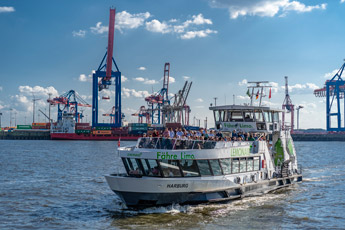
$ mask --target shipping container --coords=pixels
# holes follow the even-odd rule
[[[182,128],[182,127],[181,123],[166,123],[166,127],[169,128],[173,128],[174,129],[178,128]]]
[[[32,126],[45,126],[47,124],[51,124],[49,123],[32,123]]]
[[[146,127],[147,129],[148,125],[147,123],[129,123],[128,126],[131,127]]]
[[[112,131],[110,130],[94,130],[92,133],[95,135],[111,135],[112,133]]]
[[[94,128],[97,130],[111,130],[111,127],[100,126],[98,127]]]
[[[32,126],[30,125],[17,125],[17,129],[32,129]]]
[[[138,130],[130,130],[128,133],[132,135],[141,135],[147,132],[148,131]]]
[[[83,130],[79,129],[74,131],[76,132],[74,133],[79,134],[90,134],[91,132],[91,130]]]

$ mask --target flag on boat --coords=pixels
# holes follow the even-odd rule
[[[256,95],[256,99],[260,98],[259,97],[259,90],[258,90]]]
[[[249,89],[248,89],[246,93],[248,96],[249,97],[251,97]]]
[[[118,147],[120,147],[120,137],[118,140]]]
[[[271,89],[270,87],[269,95],[269,99],[271,99]]]

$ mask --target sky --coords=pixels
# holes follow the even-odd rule
[[[214,125],[213,116],[208,108],[217,96],[217,105],[248,103],[250,97],[246,96],[248,81],[269,81],[272,86],[272,98],[264,97],[264,104],[280,109],[285,97],[284,76],[288,76],[290,97],[294,105],[304,107],[300,112],[300,128],[326,128],[325,98],[318,98],[313,95],[313,91],[324,86],[325,80],[330,79],[343,64],[345,56],[345,0],[339,0],[195,0],[185,1],[181,0],[167,1],[142,0],[138,1],[114,0],[95,1],[87,0],[31,0],[0,0],[0,111],[2,115],[2,127],[17,124],[28,124],[32,122],[33,94],[36,99],[36,122],[45,122],[44,116],[37,111],[48,112],[47,97],[50,92],[54,97],[73,89],[90,104],[92,96],[91,76],[93,71],[97,69],[106,51],[109,16],[109,7],[116,6],[114,57],[122,75],[122,109],[128,121],[136,122],[137,118],[132,116],[142,105],[146,106],[145,97],[161,89],[165,63],[170,62],[170,77],[169,94],[173,95],[181,89],[186,80],[193,82],[187,103],[191,108],[191,124],[200,119],[202,125],[207,116],[209,128]],[[100,114],[105,113],[114,105],[113,96],[111,100],[100,100]],[[91,108],[85,108],[85,121],[91,121]],[[57,107],[52,107],[52,116],[56,119]],[[110,118],[100,117],[101,122]],[[100,95],[111,95],[109,91]]]

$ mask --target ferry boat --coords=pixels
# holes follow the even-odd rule
[[[268,192],[293,185],[302,181],[302,169],[297,162],[297,155],[289,129],[283,129],[280,120],[280,116],[283,110],[262,106],[261,101],[258,106],[253,105],[253,93],[251,99],[251,105],[235,105],[213,106],[209,108],[214,112],[215,126],[228,140],[233,133],[240,131],[249,133],[253,135],[253,139],[245,141],[232,141],[190,140],[162,138],[140,138],[135,146],[118,148],[119,154],[126,170],[125,174],[113,174],[105,176],[111,190],[115,192],[128,207],[164,206],[176,203],[181,204],[194,204],[212,202],[223,202],[244,197]],[[262,94],[263,86],[258,84]]]

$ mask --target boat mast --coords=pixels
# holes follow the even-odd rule
[[[266,88],[271,88],[271,86],[269,85],[265,85],[269,83],[268,81],[259,81],[257,82],[248,82],[248,84],[254,84],[248,86],[248,91],[250,88],[252,92],[250,96],[251,101],[250,106],[253,106],[253,98],[255,90],[258,89],[258,93],[255,95],[259,94],[260,99],[259,106],[261,106],[262,101],[262,97],[264,97],[263,93],[263,89]]]

